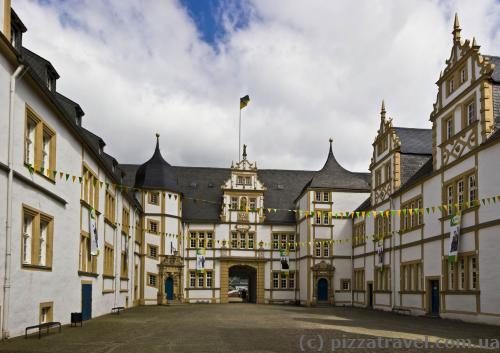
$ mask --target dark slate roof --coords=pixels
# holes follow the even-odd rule
[[[50,62],[37,54],[22,46],[21,53],[22,56],[26,61],[35,71],[42,81],[43,83],[47,83],[47,74],[49,70],[57,80],[60,76]]]
[[[399,138],[401,142],[400,152],[406,154],[423,154],[432,155],[432,129],[406,128],[398,127],[394,128],[396,134]]]
[[[79,104],[73,101],[67,97],[63,95],[58,92],[55,93],[57,99],[64,108],[70,118],[77,124],[78,124],[78,120],[85,114]]]
[[[179,187],[176,175],[172,167],[162,156],[159,146],[159,135],[157,135],[157,141],[155,151],[152,157],[138,168],[135,179],[134,187],[141,188],[167,190],[177,192],[179,191]]]
[[[408,189],[409,188],[415,184],[423,178],[433,173],[433,160],[431,156],[424,164],[405,181],[402,181],[401,187],[397,190],[397,192]]]
[[[183,220],[190,222],[220,222],[219,218],[222,207],[222,193],[221,186],[230,178],[231,170],[227,168],[189,167],[171,166],[176,178],[178,191],[183,194]],[[257,171],[257,176],[267,189],[264,193],[264,208],[282,209],[267,215],[265,223],[295,223],[295,217],[294,212],[282,211],[295,208],[294,200],[315,173],[311,171],[283,170],[263,169]],[[133,186],[135,182],[134,176],[139,167],[138,165],[126,164],[119,167],[126,172],[124,180],[125,185]]]
[[[401,180],[401,185],[405,184],[422,166],[432,159],[432,156],[425,155],[421,155],[401,154],[400,166]]]
[[[322,169],[316,172],[305,188],[326,188],[335,189],[366,190],[370,189],[370,173],[358,173],[347,170],[340,165],[333,154],[331,141],[330,143],[330,150],[326,161]]]
[[[495,82],[500,83],[500,57],[496,56],[484,55],[484,57],[488,58],[495,66],[494,70],[491,76],[492,80]]]
[[[369,210],[371,207],[371,196],[370,196],[359,206],[358,207],[355,211],[355,212],[359,212]]]

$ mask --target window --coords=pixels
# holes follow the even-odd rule
[[[273,249],[275,250],[279,250],[279,234],[273,234]]]
[[[345,291],[346,291],[350,290],[350,280],[348,279],[341,279],[341,289]]]
[[[130,210],[124,207],[122,209],[122,225],[121,229],[122,233],[128,235],[130,230]]]
[[[253,249],[254,247],[254,234],[248,234],[248,247],[249,249]]]
[[[450,291],[473,290],[479,290],[479,275],[477,257],[474,253],[470,254],[459,254],[456,262],[445,260],[445,266],[443,266],[446,272],[445,275],[447,288],[446,289]]]
[[[115,216],[116,204],[114,195],[113,195],[108,191],[106,191],[105,206],[105,213],[104,215],[106,220],[114,224],[115,222]]]
[[[211,249],[212,247],[213,249],[213,233],[209,233],[211,232],[207,233],[207,248]]]
[[[374,289],[378,291],[390,291],[391,288],[390,283],[390,268],[389,266],[385,266],[381,268],[375,268],[374,280]]]
[[[320,202],[321,202],[321,192],[316,192],[315,195],[315,201]]]
[[[249,205],[250,210],[252,211],[256,210],[256,199],[254,198],[250,198]]]
[[[231,247],[233,248],[237,248],[238,246],[238,233],[234,232],[231,235]]]
[[[112,244],[105,242],[104,249],[104,275],[111,276],[115,275],[114,274],[114,249]]]
[[[236,197],[231,197],[231,209],[233,210],[237,210],[238,208],[238,198]]]
[[[122,234],[121,249],[121,271],[120,276],[123,278],[128,278],[128,258],[127,260],[128,252],[128,236],[124,234]]]
[[[363,267],[359,269],[354,269],[354,281],[353,286],[354,284],[354,290],[361,291],[365,290],[364,289],[364,279],[365,275]]]
[[[154,220],[150,220],[152,219],[148,220],[148,228],[150,233],[157,234],[159,231],[159,222]]]
[[[381,169],[379,169],[375,171],[375,187],[377,187],[381,185],[382,181],[381,173]]]
[[[463,257],[459,259],[458,264],[458,275],[459,289],[462,290],[466,288],[465,279],[465,260]]]
[[[211,271],[200,272],[194,271],[190,271],[189,274],[189,286],[192,288],[212,288],[213,284],[213,272]]]
[[[323,201],[325,202],[329,202],[329,192],[323,192]]]
[[[91,216],[91,210],[86,206],[82,204],[81,207],[81,222],[80,241],[79,264],[79,270],[83,272],[90,273],[97,273],[97,256],[92,256],[91,253],[90,222]],[[96,213],[96,226],[98,226],[99,219]]]
[[[422,263],[420,262],[421,261],[417,262],[402,263],[400,268],[401,274],[401,291],[405,292],[416,291],[422,291],[423,289]]]
[[[353,242],[354,246],[358,246],[364,244],[365,244],[365,222],[361,222],[359,223],[354,225],[353,228]]]
[[[157,275],[155,274],[148,273],[148,285],[152,287],[157,287]]]
[[[323,247],[323,256],[325,257],[329,257],[329,246],[327,241],[325,241],[325,243],[324,241],[322,245]]]
[[[293,272],[289,272],[288,281],[288,288],[293,289],[295,288],[295,273]]]
[[[253,233],[241,232],[234,232],[232,233],[231,242],[231,247],[235,249],[254,249],[255,243],[255,236]]]
[[[388,163],[386,163],[384,168],[385,172],[385,182],[389,181],[391,178],[391,165],[389,161]]]
[[[454,189],[453,185],[449,185],[447,188],[447,205],[448,209],[447,211],[448,215],[451,215],[454,201]]]
[[[319,224],[317,225],[321,224],[321,215],[320,211],[316,211],[316,216],[315,218],[316,224]]]
[[[190,274],[190,287],[194,288],[195,286],[196,288],[196,273],[195,271],[191,271]]]
[[[291,271],[287,272],[273,271],[273,289],[294,289],[295,287],[295,272]]]
[[[443,142],[451,138],[454,134],[454,130],[453,115],[445,120],[444,121]]]
[[[295,249],[295,234],[289,234],[289,236],[288,247],[290,251],[294,251]]]
[[[194,231],[190,233],[190,247],[193,248],[209,248],[209,249],[213,248],[213,233],[211,232],[200,231],[194,232]]]
[[[98,176],[85,164],[83,164],[82,170],[83,174],[82,185],[82,192],[81,199],[92,208],[97,209],[99,208],[99,188],[97,185]]]
[[[465,113],[466,119],[465,121],[467,126],[471,125],[476,119],[475,111],[475,107],[474,100],[466,105],[466,109]]]
[[[457,197],[458,207],[460,211],[464,205],[464,182],[463,180],[459,180],[457,183],[457,193],[458,199]]]
[[[448,82],[448,94],[451,94],[455,89],[454,78],[452,77]]]
[[[33,266],[49,268],[52,266],[52,249],[53,227],[53,218],[50,216],[30,207],[25,205],[23,208],[23,219],[21,239],[22,253],[21,257],[23,266]]]
[[[156,259],[158,256],[158,246],[149,244],[147,245],[148,251],[148,256]]]
[[[469,267],[469,273],[470,289],[474,290],[478,289],[478,274],[477,261],[477,257],[472,255],[469,259],[468,263]]]
[[[26,122],[25,145],[25,163],[29,165],[34,165],[35,155],[35,135],[36,123],[33,119],[29,118],[27,118]]]
[[[251,178],[250,176],[246,176],[245,179],[245,185],[251,185]]]
[[[473,206],[475,201],[477,201],[477,190],[476,177],[475,172],[467,175],[462,175],[448,182],[445,186],[444,192],[445,194],[447,209],[444,215],[452,215],[456,209],[456,211],[465,209],[466,207]]]
[[[28,106],[26,106],[26,117],[24,149],[24,162],[29,165],[32,165],[36,170],[45,175],[51,179],[55,179],[53,172],[56,168],[56,135],[53,129],[49,127],[37,113]]]
[[[410,230],[416,227],[423,225],[423,199],[420,197],[409,201],[402,204],[401,220],[402,230],[405,231]],[[388,233],[392,230],[388,229]],[[390,216],[388,219],[390,222]],[[388,226],[390,227],[390,223]]]
[[[329,216],[327,212],[323,212],[323,223],[324,225],[328,225],[329,223]]]
[[[466,72],[465,68],[462,68],[460,72],[460,83],[464,83],[466,80]]]
[[[206,286],[207,288],[211,288],[212,286],[212,272],[206,272]]]
[[[473,174],[468,176],[468,189],[469,193],[468,198],[469,198],[469,202],[473,202],[477,199],[476,188],[476,178],[475,174]]]
[[[321,242],[317,241],[316,240],[315,246],[316,244],[315,253],[316,257],[320,257],[321,255]]]
[[[148,192],[148,200],[149,204],[155,205],[159,205],[159,193],[157,192]]]
[[[40,313],[39,322],[40,324],[45,323],[52,322],[53,320],[53,303],[51,302],[40,303]]]

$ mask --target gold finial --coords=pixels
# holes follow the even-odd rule
[[[454,24],[452,34],[453,34],[453,38],[455,42],[459,42],[460,40],[460,35],[461,29],[459,23],[458,15],[459,14],[455,13]]]

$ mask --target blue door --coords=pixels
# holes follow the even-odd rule
[[[92,308],[92,284],[82,284],[82,320],[88,320],[91,318]]]
[[[173,290],[173,279],[172,277],[168,277],[165,282],[165,291],[167,300],[172,300],[174,299]]]
[[[322,278],[318,280],[317,289],[317,300],[320,301],[327,301],[328,299],[328,282],[326,279]]]
[[[440,305],[439,302],[440,298],[439,293],[439,281],[435,280],[431,280],[433,281],[430,281],[431,291],[431,312],[434,316],[439,314],[439,309]]]

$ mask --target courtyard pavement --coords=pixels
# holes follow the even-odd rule
[[[406,316],[385,312],[348,308],[309,308],[279,305],[233,304],[216,305],[194,304],[190,305],[138,307],[126,310],[119,315],[107,315],[85,322],[83,328],[64,326],[61,333],[54,332],[40,339],[35,335],[27,338],[20,337],[0,342],[0,352],[100,352],[104,353],[119,352],[184,352],[188,353],[201,352],[340,352],[344,351],[363,352],[422,352],[421,348],[430,347],[424,351],[466,352],[485,351],[499,353],[500,349],[452,348],[454,341],[443,341],[447,339],[469,339],[475,344],[481,343],[490,347],[496,347],[500,338],[500,327],[466,323],[456,321]],[[433,343],[448,344],[450,348],[430,348]],[[415,342],[420,343],[428,346],[415,346]]]

